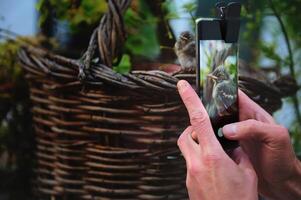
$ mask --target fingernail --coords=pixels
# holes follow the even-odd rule
[[[219,128],[218,130],[218,134],[217,135],[222,138],[223,136],[223,132],[222,128]]]
[[[194,130],[191,134],[191,137],[195,140],[197,140],[197,134]]]
[[[185,90],[185,88],[189,87],[188,86],[188,83],[186,81],[182,80],[180,80],[177,84],[178,90],[181,92]]]
[[[234,124],[229,124],[223,127],[223,134],[227,136],[231,136],[235,135],[237,130],[237,126]]]

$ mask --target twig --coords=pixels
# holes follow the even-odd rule
[[[290,73],[292,77],[296,80],[295,69],[294,70],[295,62],[294,64],[293,54],[289,38],[287,31],[282,20],[280,15],[277,11],[274,5],[272,0],[268,0],[271,8],[280,26],[282,32],[284,36],[287,47],[288,52],[289,56],[289,63]],[[299,102],[297,97],[295,93],[292,97],[293,102],[296,114],[297,119],[299,123],[300,126],[301,124],[301,115],[299,109]]]
[[[4,29],[0,27],[0,39],[8,40],[12,41],[16,43],[17,42],[21,44],[21,45],[25,45],[38,46],[36,45],[32,42],[23,37],[19,34],[9,30],[5,29]]]
[[[15,37],[19,37],[20,35],[14,32],[7,29],[4,29],[0,27],[0,34],[2,32],[7,35]]]
[[[169,46],[160,45],[160,49],[163,49],[174,50],[174,48]]]
[[[289,65],[291,74],[295,79],[295,76],[294,63],[292,50],[288,35],[288,34],[285,27],[280,15],[277,11],[272,1],[273,0],[267,0],[270,2],[271,8],[280,25],[282,32],[285,38],[286,43],[289,55],[289,59],[290,63]]]
[[[190,11],[189,10],[189,14],[192,20],[193,20],[193,24],[195,22],[196,18],[194,17],[192,12]]]

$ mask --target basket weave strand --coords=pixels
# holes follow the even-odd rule
[[[130,75],[115,75],[108,67],[99,70],[98,66],[91,65],[91,71],[95,69],[95,75],[85,81],[84,90],[81,82],[77,80],[78,62],[56,56],[42,50],[26,46],[20,53],[20,58],[27,73],[26,76],[30,85],[30,96],[33,103],[33,108],[36,136],[38,145],[37,156],[38,161],[37,172],[37,189],[40,195],[45,198],[49,196],[63,197],[71,199],[80,195],[82,199],[159,199],[165,199],[168,195],[172,199],[185,199],[186,195],[185,186],[185,166],[176,146],[176,141],[179,134],[187,124],[187,118],[178,116],[186,116],[186,112],[181,103],[175,89],[176,78],[159,71],[150,72],[149,77],[143,72],[136,72]],[[153,77],[163,80],[161,84],[154,84]],[[163,95],[159,91],[164,91],[164,87],[169,87],[170,91]],[[142,95],[141,91],[147,87],[149,91]]]
[[[172,75],[159,70],[149,71],[133,71],[128,74],[118,74],[111,69],[113,60],[120,57],[121,49],[126,37],[122,16],[131,1],[125,0],[108,0],[109,10],[102,18],[99,25],[93,32],[86,52],[81,59],[76,60],[63,57],[37,47],[24,46],[19,53],[19,58],[25,72],[30,88],[30,94],[37,145],[36,190],[41,199],[114,199],[187,199],[187,194],[185,184],[185,163],[177,147],[176,142],[179,135],[189,123],[187,112],[180,99],[176,87],[178,80],[185,79],[194,84],[195,80],[195,74],[182,74]],[[280,91],[272,86],[268,86],[255,78],[239,76],[239,87],[271,113],[281,106]],[[96,57],[100,58],[98,64],[91,61]]]

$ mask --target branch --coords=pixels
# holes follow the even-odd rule
[[[296,80],[296,76],[294,67],[295,65],[293,57],[293,54],[289,38],[288,34],[282,19],[281,18],[281,17],[274,5],[272,0],[268,0],[268,1],[273,12],[281,28],[281,30],[284,36],[288,52],[289,56],[289,63],[290,73],[292,77]],[[297,119],[300,125],[301,125],[301,115],[299,109],[299,102],[297,97],[296,94],[292,96]]]
[[[16,33],[12,31],[5,29],[4,29],[0,27],[0,42],[1,40],[1,39],[8,40],[14,40],[18,37],[20,36]]]
[[[286,42],[287,48],[289,54],[289,58],[290,64],[289,64],[291,75],[292,77],[296,78],[295,75],[294,64],[295,66],[294,62],[292,50],[288,35],[288,34],[284,25],[283,20],[282,20],[280,15],[277,11],[272,1],[273,0],[268,0],[270,4],[270,6],[274,14],[278,21],[281,28],[281,30],[284,36]]]
[[[1,32],[9,36],[14,37],[20,37],[20,35],[14,32],[7,29],[4,29],[0,27],[0,34]]]

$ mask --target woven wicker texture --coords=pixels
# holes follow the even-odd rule
[[[124,0],[108,0],[109,10],[102,18],[99,25],[93,32],[88,49],[81,59],[77,60],[70,59],[60,56],[39,48],[29,46],[23,47],[19,54],[20,61],[26,73],[26,77],[30,86],[30,94],[37,145],[36,191],[41,199],[148,199],[186,199],[185,175],[186,175],[185,163],[177,147],[176,142],[179,135],[188,124],[188,116],[176,89],[177,80],[185,79],[194,84],[195,74],[181,74],[173,75],[160,71],[133,71],[129,74],[124,75],[116,73],[111,69],[112,61],[121,56],[120,50],[126,37],[122,16],[131,1]],[[277,88],[264,84],[255,78],[240,76],[240,88],[271,112],[278,108],[281,104],[281,93]],[[101,61],[97,64],[90,61],[96,57]]]

